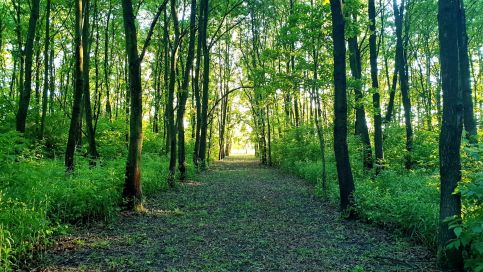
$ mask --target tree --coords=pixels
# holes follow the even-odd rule
[[[404,110],[404,115],[406,130],[406,156],[405,165],[407,169],[411,169],[413,164],[411,155],[413,148],[413,139],[412,116],[412,110],[410,97],[409,90],[409,85],[407,67],[407,59],[404,52],[403,37],[403,22],[404,16],[403,16],[406,5],[405,0],[402,0],[400,9],[397,4],[397,0],[393,0],[393,4],[396,28],[396,58],[397,70],[399,74],[399,80],[401,91]]]
[[[90,82],[89,78],[90,66],[90,45],[91,43],[89,18],[90,12],[90,0],[83,0],[83,9],[82,19],[83,23],[82,28],[82,46],[83,52],[82,71],[83,83],[82,87],[83,91],[85,119],[86,128],[89,147],[88,153],[89,153],[90,164],[95,166],[95,161],[99,156],[97,152],[95,137],[95,129],[94,131],[92,112],[90,94]]]
[[[143,208],[142,203],[141,172],[141,160],[143,136],[142,129],[142,93],[141,70],[141,63],[148,47],[156,24],[162,11],[164,10],[168,0],[165,0],[160,6],[150,26],[144,45],[140,54],[138,54],[137,43],[137,32],[135,24],[135,17],[131,0],[122,0],[123,20],[125,33],[126,51],[128,59],[128,75],[131,107],[128,150],[128,155],[126,165],[125,179],[123,192],[123,196],[126,201],[126,205],[128,209],[138,210]]]
[[[370,52],[370,62],[371,72],[372,90],[373,96],[374,118],[374,131],[376,163],[376,171],[379,171],[384,159],[383,147],[382,126],[382,120],[380,102],[379,86],[378,79],[377,56],[376,26],[376,21],[375,0],[369,0],[368,5],[368,10],[370,25],[369,24],[370,36],[369,40]]]
[[[189,96],[189,83],[191,75],[191,72],[193,65],[195,47],[196,27],[196,10],[197,5],[196,0],[191,0],[191,7],[189,41],[187,56],[186,61],[186,67],[184,71],[183,80],[179,96],[178,108],[177,115],[178,137],[178,159],[180,175],[180,179],[183,180],[186,178],[186,166],[185,159],[186,161],[185,140],[185,133],[183,121],[184,116],[186,109],[186,103]]]
[[[460,82],[462,90],[464,113],[463,111],[464,128],[466,132],[467,139],[473,144],[478,143],[476,122],[474,116],[474,110],[473,106],[471,82],[470,71],[470,63],[468,53],[468,37],[466,27],[466,19],[464,1],[460,0],[459,3],[460,3],[458,17],[458,41],[460,73]]]
[[[202,169],[206,168],[207,139],[208,125],[208,107],[209,89],[210,67],[210,52],[207,39],[207,33],[209,10],[209,0],[201,0],[200,9],[203,14],[202,18],[204,19],[202,25],[200,25],[200,38],[203,55],[203,78],[201,100],[201,113],[200,136],[199,151],[198,156]]]
[[[49,86],[48,81],[49,83],[49,71],[50,67],[49,58],[50,34],[50,20],[51,0],[47,0],[45,22],[45,37],[44,60],[44,81],[42,97],[41,127],[40,127],[39,138],[43,139],[45,127],[45,122],[47,110],[47,99]]]
[[[363,164],[365,169],[368,170],[373,168],[372,148],[371,147],[370,138],[366,119],[366,115],[363,103],[362,82],[362,72],[361,55],[359,47],[357,38],[357,34],[353,34],[353,36],[348,39],[350,55],[350,66],[352,75],[354,79],[354,86],[356,109],[356,120],[355,124],[356,134],[360,136],[363,144]],[[352,15],[354,24],[357,24],[356,16]]]
[[[352,195],[355,189],[351,167],[349,159],[347,140],[347,115],[346,70],[346,61],[345,63],[346,53],[344,32],[345,26],[344,17],[342,7],[342,0],[330,0],[330,4],[332,15],[332,31],[334,68],[333,73],[335,94],[334,105],[334,151],[336,162],[340,194],[340,206],[342,210],[346,211],[350,209],[353,203]]]
[[[74,171],[74,156],[79,135],[80,130],[81,110],[81,102],[83,94],[83,59],[82,28],[83,0],[75,0],[75,19],[74,42],[74,49],[75,51],[74,56],[75,60],[74,75],[74,89],[72,109],[68,138],[65,156],[65,166],[68,171]]]
[[[440,265],[445,269],[452,271],[463,271],[463,261],[461,248],[447,248],[448,242],[456,237],[455,232],[449,228],[447,218],[454,218],[461,221],[461,203],[460,194],[455,192],[456,187],[461,179],[461,162],[460,149],[463,120],[463,109],[462,92],[459,50],[458,28],[460,12],[459,0],[439,0],[439,9],[438,19],[441,69],[443,96],[443,113],[439,144],[440,172],[440,185],[441,189],[440,202],[440,219],[438,257]]]
[[[21,132],[25,132],[26,122],[27,116],[30,100],[32,84],[32,74],[33,56],[34,38],[35,40],[37,22],[39,17],[39,6],[40,0],[32,0],[32,5],[29,22],[29,25],[25,47],[25,75],[23,87],[21,93],[19,102],[19,106],[16,118],[16,127],[17,131]]]
[[[180,33],[179,24],[177,16],[176,4],[176,0],[171,0],[171,15],[173,20],[174,30],[174,40],[171,51],[170,66],[169,82],[168,91],[168,99],[166,109],[168,120],[168,129],[169,149],[170,159],[169,166],[168,183],[170,187],[175,187],[175,181],[176,161],[177,157],[176,148],[176,129],[174,109],[174,103],[175,85],[177,80],[176,75],[178,56],[178,51],[180,44],[181,40]]]

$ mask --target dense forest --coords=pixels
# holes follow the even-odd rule
[[[304,179],[319,202],[337,207],[343,222],[356,221],[424,246],[435,266],[446,271],[483,271],[483,173],[481,136],[483,104],[483,2],[479,0],[68,0],[0,0],[0,271],[28,270],[50,264],[42,256],[67,236],[93,224],[116,225],[123,216],[148,216],[153,209],[148,199],[176,199],[198,182],[209,184],[219,176],[226,181],[252,152],[257,159],[257,168],[246,170],[247,180],[251,171],[279,171],[288,179]],[[227,267],[198,267],[189,265],[183,268],[206,271],[271,270],[265,266]],[[289,182],[272,180],[274,190],[298,191]],[[351,271],[391,270],[354,263]],[[216,185],[202,189],[208,198],[221,194]],[[176,218],[188,217],[181,207],[173,207]],[[127,263],[124,270],[143,271],[138,264]],[[117,271],[124,268],[99,265],[97,269]],[[280,270],[317,270],[308,263],[306,267]],[[243,159],[241,163],[229,160],[237,156]],[[251,183],[238,187],[231,190],[243,190]],[[347,271],[336,266],[332,271]],[[159,266],[154,271],[170,268]],[[233,218],[247,215],[241,212]]]

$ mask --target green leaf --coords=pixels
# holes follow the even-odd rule
[[[455,233],[457,237],[461,237],[460,236],[462,232],[462,227],[455,227],[454,229],[454,233]]]

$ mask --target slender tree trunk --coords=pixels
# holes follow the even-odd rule
[[[42,139],[44,135],[46,115],[47,111],[47,103],[48,93],[49,83],[48,85],[49,77],[49,57],[50,35],[50,18],[51,0],[47,0],[46,12],[45,37],[44,60],[44,82],[42,98],[42,105],[41,122],[39,136]]]
[[[174,99],[176,79],[176,75],[178,55],[178,49],[180,42],[180,32],[178,22],[176,6],[176,0],[171,0],[171,15],[173,20],[175,36],[171,53],[170,68],[169,84],[168,93],[167,110],[168,122],[168,129],[170,152],[169,172],[168,177],[168,183],[171,188],[175,187],[176,161],[177,156],[176,147],[176,127],[174,109]]]
[[[443,94],[443,121],[440,136],[439,148],[440,164],[441,193],[440,204],[440,221],[438,259],[439,263],[444,270],[451,271],[463,271],[463,261],[461,249],[446,249],[447,243],[456,238],[454,231],[449,228],[448,224],[445,220],[449,217],[454,217],[461,221],[461,201],[459,193],[454,193],[457,185],[461,179],[461,164],[460,149],[463,120],[463,106],[460,76],[458,33],[459,0],[439,0],[439,11],[438,18],[439,28],[440,54]]]
[[[189,84],[191,72],[193,65],[194,53],[195,47],[196,25],[196,9],[197,5],[196,0],[191,0],[190,28],[189,39],[188,52],[186,62],[186,67],[184,71],[183,80],[181,90],[179,96],[179,101],[177,114],[178,136],[178,159],[180,175],[180,180],[185,180],[186,176],[186,170],[185,131],[183,122],[186,109],[186,105],[189,95]]]
[[[20,132],[25,132],[26,122],[27,116],[30,100],[32,84],[32,75],[33,53],[34,40],[36,33],[36,27],[39,15],[39,6],[40,0],[32,0],[32,5],[30,17],[26,43],[25,48],[25,82],[22,89],[19,102],[19,106],[16,118],[16,130]]]
[[[376,29],[375,25],[376,23],[376,19],[375,0],[369,0],[368,7],[369,18],[370,24],[370,36],[369,40],[370,46],[370,61],[371,71],[372,89],[373,97],[374,119],[374,131],[376,163],[376,173],[378,173],[382,167],[384,159],[383,148],[382,121],[380,102],[379,86],[378,79],[377,56],[377,52]]]
[[[82,29],[83,0],[75,0],[75,29],[74,46],[75,52],[74,88],[73,106],[72,107],[71,119],[65,157],[65,166],[68,171],[74,171],[74,158],[76,146],[78,142],[80,134],[81,112],[81,108],[83,92],[83,78],[82,74],[83,66]]]
[[[83,0],[83,7],[84,7],[82,19],[83,23],[82,34],[82,38],[83,58],[84,56],[82,73],[83,79],[83,89],[85,120],[87,134],[87,138],[89,147],[88,151],[90,164],[91,166],[95,166],[96,162],[95,162],[98,157],[95,138],[95,133],[93,125],[93,121],[91,105],[90,92],[90,80],[89,76],[90,66],[90,25],[89,21],[90,13],[90,0]]]
[[[463,116],[464,124],[464,128],[466,132],[466,136],[470,143],[475,144],[478,142],[477,129],[475,120],[474,116],[474,112],[472,96],[472,92],[470,72],[470,62],[468,54],[468,37],[466,27],[466,20],[465,9],[463,0],[459,0],[460,5],[459,9],[458,26],[458,35],[460,75],[460,82],[462,90],[463,101],[464,111]]]
[[[127,201],[127,207],[131,209],[142,209],[141,169],[141,159],[143,135],[142,130],[142,95],[141,72],[141,63],[138,52],[137,45],[137,36],[135,24],[135,19],[131,0],[122,0],[123,15],[126,44],[126,49],[129,65],[129,84],[131,100],[130,135],[129,139],[128,156],[126,166],[125,183],[124,185],[123,196]]]
[[[385,123],[387,124],[391,122],[393,118],[394,110],[394,106],[396,90],[398,78],[398,71],[396,67],[394,70],[390,92],[390,96],[388,104],[386,111],[385,119]]]
[[[209,13],[209,0],[201,0],[200,8],[204,9],[203,12],[203,19],[204,21],[200,31],[201,39],[201,43],[203,54],[203,91],[202,95],[201,116],[200,144],[199,151],[199,157],[201,164],[201,169],[206,169],[207,165],[206,159],[210,159],[206,157],[207,149],[208,115],[209,88],[210,64],[210,52],[207,42],[207,25]]]
[[[109,77],[111,70],[109,63],[109,32],[110,22],[112,10],[112,2],[113,1],[109,0],[109,9],[107,15],[106,27],[104,41],[104,82],[106,90],[106,112],[109,118],[109,121],[112,121],[112,110],[111,106],[110,89],[110,82]]]
[[[342,210],[349,211],[353,204],[353,193],[355,189],[351,167],[349,157],[347,139],[347,120],[346,65],[345,58],[346,60],[345,36],[344,32],[345,28],[344,17],[342,9],[342,0],[330,0],[330,5],[332,13],[332,37],[334,45],[333,51],[334,67],[334,72],[333,72],[335,92],[334,107],[335,114],[334,125],[334,151],[336,162],[340,193],[340,206]]]
[[[413,139],[412,116],[411,103],[409,93],[409,88],[407,66],[407,60],[404,51],[403,39],[402,35],[403,29],[403,13],[405,9],[405,0],[401,0],[401,8],[400,10],[397,4],[397,0],[393,0],[393,4],[395,16],[396,26],[396,47],[397,69],[399,74],[399,78],[402,96],[402,100],[405,113],[404,116],[405,120],[406,132],[406,150],[405,165],[407,169],[411,169],[413,164],[412,159]]]
[[[358,45],[357,37],[349,37],[350,61],[351,72],[356,82],[354,88],[356,99],[356,134],[360,137],[363,144],[363,165],[365,170],[369,170],[373,168],[372,148],[371,147],[370,138],[363,103],[362,83],[361,62],[360,51]]]
[[[201,43],[202,45],[202,35],[201,35],[204,22],[204,10],[200,4],[200,11],[198,27],[198,37],[196,57],[195,75],[193,80],[194,90],[195,106],[196,110],[195,143],[193,159],[194,164],[198,167],[200,162],[199,153],[200,142],[201,134],[200,136],[201,130],[201,98],[199,81],[200,75],[201,66],[202,50]]]

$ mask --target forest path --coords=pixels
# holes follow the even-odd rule
[[[42,260],[44,267],[40,271],[434,271],[433,255],[426,249],[410,243],[404,239],[373,226],[356,221],[343,220],[335,208],[315,196],[312,187],[301,180],[276,169],[261,166],[254,158],[234,157],[217,163],[207,172],[196,176],[196,180],[182,184],[178,191],[161,192],[158,196],[146,200],[147,213],[143,214],[122,214],[119,219],[109,225],[76,230],[71,236],[61,239],[53,250],[46,253]]]

